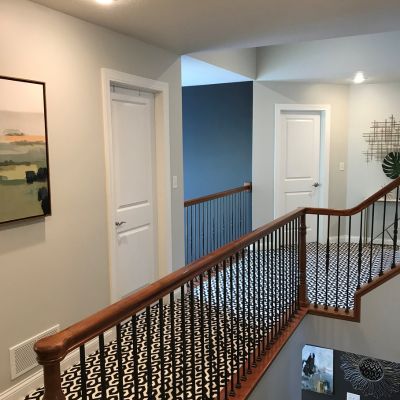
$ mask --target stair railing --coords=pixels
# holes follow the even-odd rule
[[[73,373],[78,377],[78,397],[83,400],[92,398],[93,393],[101,393],[101,399],[107,399],[112,394],[122,400],[128,392],[136,398],[187,399],[219,399],[238,394],[253,370],[269,353],[274,344],[291,323],[302,306],[306,305],[305,270],[305,210],[299,209],[264,226],[174,272],[143,289],[54,335],[41,340],[35,345],[38,361],[44,368],[45,400],[64,400],[63,385],[68,385],[68,380],[62,380],[60,362],[74,350],[79,351],[80,363],[74,367]],[[87,355],[87,344],[97,342],[98,352]],[[109,331],[114,333],[115,340],[108,344]],[[113,380],[107,374],[113,370]]]
[[[212,194],[184,201],[185,239],[185,264],[188,264],[201,257],[212,252],[226,244],[235,240],[251,231],[251,210],[252,206],[251,201],[252,187],[252,183],[245,183],[243,186]]]
[[[359,309],[356,299],[356,294],[364,284],[371,283],[376,277],[381,277],[387,272],[395,267],[399,261],[397,253],[398,247],[399,192],[400,178],[398,178],[353,208],[341,210],[334,209],[306,208],[308,232],[307,238],[307,281],[308,297],[312,306],[311,313],[324,315],[329,314],[351,319],[359,319]]]

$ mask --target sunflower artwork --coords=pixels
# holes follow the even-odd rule
[[[390,399],[394,396],[399,396],[400,390],[400,364],[355,354],[351,353],[343,353],[340,360],[340,368],[343,370],[345,379],[350,382],[354,390],[361,392],[363,396],[370,398],[381,399]]]
[[[49,215],[51,211],[48,166],[47,130],[45,104],[45,83],[6,77],[0,77],[0,223]]]

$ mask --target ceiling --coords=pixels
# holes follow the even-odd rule
[[[82,19],[134,37],[180,54],[184,54],[205,50],[235,47],[254,47],[336,37],[398,30],[400,26],[400,0],[208,0],[116,0],[114,5],[104,6],[96,4],[94,0],[31,0],[38,3]]]

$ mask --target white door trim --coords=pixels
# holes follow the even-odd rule
[[[104,134],[105,150],[106,182],[107,208],[107,221],[111,302],[118,300],[115,287],[116,254],[115,241],[115,211],[114,207],[115,201],[112,188],[114,184],[113,179],[112,131],[111,124],[111,84],[132,89],[145,91],[154,93],[155,101],[156,174],[157,220],[155,226],[157,226],[158,250],[158,273],[160,277],[172,272],[172,251],[171,190],[170,143],[169,116],[169,88],[167,83],[136,76],[109,69],[101,68]]]
[[[278,157],[281,153],[281,136],[280,117],[283,112],[297,112],[319,112],[321,116],[321,142],[320,167],[321,165],[320,175],[322,182],[320,189],[321,193],[319,204],[319,207],[328,207],[329,185],[329,169],[330,147],[331,105],[297,104],[275,104],[274,147],[274,218],[277,218],[278,190],[280,169]]]

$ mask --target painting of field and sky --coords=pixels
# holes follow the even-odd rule
[[[48,168],[47,138],[44,83],[21,80],[17,79],[0,77],[0,223],[40,216],[49,215],[51,211]]]

